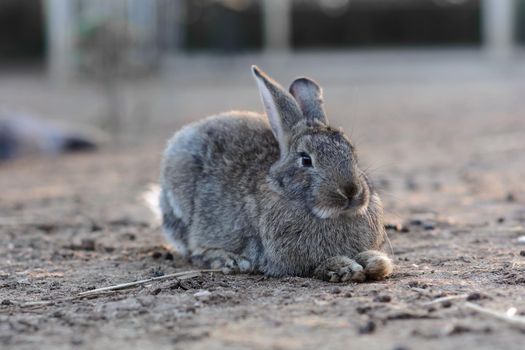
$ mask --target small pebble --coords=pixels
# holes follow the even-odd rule
[[[370,312],[371,307],[369,306],[359,306],[356,308],[356,312],[359,314],[364,314],[368,312],[369,310]]]
[[[56,312],[53,312],[51,316],[55,318],[63,318],[65,316],[63,312],[59,311],[54,311]]]
[[[373,333],[376,329],[376,324],[374,321],[370,320],[367,323],[359,328],[359,334],[368,334]]]
[[[151,292],[152,295],[157,295],[162,291],[161,288],[157,288],[152,291]]]
[[[80,248],[87,251],[94,251],[95,249],[96,243],[94,239],[82,239],[80,244]]]
[[[1,305],[5,305],[5,306],[14,304],[12,303],[13,302],[8,299],[4,299],[3,301],[2,299]]]
[[[76,337],[72,339],[70,340],[72,341],[70,341],[72,345],[77,346],[82,345],[84,343],[83,339]]]
[[[152,258],[155,259],[159,259],[162,255],[162,253],[158,251],[154,251],[152,254]]]
[[[415,191],[418,190],[419,186],[418,185],[414,180],[415,179],[407,179],[405,183],[406,184],[406,188],[411,191]]]
[[[410,220],[409,224],[415,226],[419,226],[423,225],[423,221],[419,219],[414,219]]]
[[[523,251],[520,251],[520,256],[525,257],[525,250],[521,250]]]
[[[166,252],[164,256],[164,259],[172,261],[173,259],[174,261],[174,257],[172,253],[170,252]]]
[[[423,225],[423,229],[426,230],[433,230],[435,229],[435,225],[431,223],[424,223]]]
[[[455,325],[453,325],[447,332],[446,331],[447,335],[455,335],[460,334],[467,333],[472,331],[472,329],[466,326],[458,324]]]
[[[374,300],[375,301],[387,303],[391,301],[391,296],[387,295],[381,295],[377,296]]]
[[[350,292],[345,292],[343,296],[346,298],[350,298],[353,297],[352,293]]]
[[[193,294],[193,296],[197,299],[201,301],[207,301],[210,299],[211,293],[210,291],[206,290],[202,290]]]
[[[91,231],[94,232],[102,231],[103,227],[95,223],[92,223],[91,226]]]
[[[499,222],[500,224],[505,222],[505,218],[503,217],[499,217],[497,220],[498,224]]]
[[[131,241],[135,241],[136,239],[136,235],[133,233],[125,233],[123,236],[127,239]]]
[[[330,292],[332,294],[340,294],[342,292],[340,288],[339,287],[335,287],[331,289]]]
[[[515,202],[516,200],[516,198],[514,194],[509,192],[506,197],[506,201],[509,202]]]
[[[483,297],[482,296],[481,294],[477,292],[473,292],[468,295],[466,300],[469,301],[474,301],[479,300]]]
[[[441,302],[441,306],[444,308],[448,308],[452,306],[452,302],[448,300]]]
[[[389,230],[399,232],[410,232],[409,228],[407,226],[400,224],[385,224],[384,226],[386,230]]]

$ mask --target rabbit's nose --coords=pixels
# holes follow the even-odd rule
[[[347,197],[348,200],[351,200],[358,194],[359,190],[358,186],[354,183],[350,183],[350,184],[345,185],[342,189],[343,194]]]

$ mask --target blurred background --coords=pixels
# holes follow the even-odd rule
[[[367,100],[359,97],[361,86],[407,81],[420,84],[423,78],[435,82],[451,80],[460,83],[511,71],[525,40],[525,1],[520,0],[149,0],[0,0],[0,109],[24,112],[58,120],[80,122],[106,131],[112,140],[117,138],[135,142],[157,136],[163,138],[167,127],[175,128],[182,122],[224,109],[241,108],[260,109],[248,69],[251,64],[258,64],[285,85],[298,75],[310,75],[327,87],[329,107],[344,101],[343,106],[334,107],[333,113],[345,123],[352,114],[373,113],[369,108],[363,112],[357,104],[367,104]],[[345,94],[343,100],[338,101],[338,94]]]
[[[473,172],[490,177],[492,194],[503,197],[513,185],[521,183],[515,174],[519,171],[517,158],[524,150],[525,123],[524,118],[525,65],[523,50],[525,43],[525,0],[111,0],[0,0],[0,136],[3,158],[17,158],[23,154],[40,153],[58,154],[65,148],[120,153],[115,159],[135,156],[137,160],[131,171],[141,171],[140,162],[149,159],[146,179],[155,179],[160,154],[166,139],[183,124],[217,112],[234,109],[262,110],[249,67],[255,63],[286,87],[296,76],[307,75],[318,81],[325,89],[326,107],[332,124],[344,127],[361,149],[365,164],[385,186],[398,182],[401,189],[458,189],[454,184],[469,182]],[[414,194],[416,203],[430,199]]]

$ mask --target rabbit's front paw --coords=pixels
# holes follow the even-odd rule
[[[208,249],[199,254],[193,255],[191,259],[192,263],[203,267],[215,269],[221,269],[223,273],[228,274],[249,272],[252,268],[250,261],[240,255],[221,249]]]
[[[355,282],[363,282],[366,277],[362,266],[356,262],[356,261],[345,256],[336,256],[326,260],[314,270],[314,277],[331,282],[344,282],[348,281]]]
[[[393,265],[391,259],[384,253],[379,251],[373,250],[369,250],[357,254],[354,258],[358,263],[364,266],[364,271],[366,275],[367,279],[374,280],[381,280],[385,278],[391,274],[393,270]]]

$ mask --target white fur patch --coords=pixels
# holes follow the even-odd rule
[[[158,184],[150,184],[148,190],[144,191],[141,196],[142,200],[151,211],[155,217],[156,220],[159,221],[162,219],[162,213],[159,205],[160,187]]]
[[[173,213],[176,217],[181,218],[182,218],[182,210],[178,202],[175,197],[172,193],[168,193],[167,195],[169,203],[173,211]]]
[[[334,208],[322,207],[315,207],[311,210],[314,214],[314,215],[321,219],[327,219],[335,216],[339,214],[340,214],[340,210]]]
[[[184,257],[186,257],[187,256],[189,252],[187,246],[181,241],[172,237],[170,233],[163,230],[164,235],[168,244],[173,251]]]

